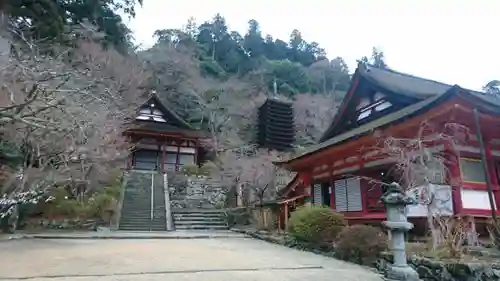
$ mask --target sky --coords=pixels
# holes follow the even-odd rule
[[[137,8],[135,19],[131,19],[128,24],[134,33],[136,43],[148,47],[154,43],[153,32],[158,29],[179,28],[185,25],[189,17],[194,17],[198,24],[211,19],[217,12],[226,18],[229,29],[245,34],[248,26],[248,20],[253,19],[259,21],[262,32],[287,41],[292,30],[297,28],[307,42],[316,41],[326,50],[329,58],[342,56],[353,72],[358,58],[371,55],[371,49],[375,46],[384,52],[388,66],[395,70],[479,91],[489,81],[500,78],[500,1],[490,0],[464,0],[460,1],[444,0],[407,0],[403,1],[391,0],[338,0],[334,1],[320,0],[297,1],[271,0],[238,1],[224,0],[179,0],[175,1],[159,0],[144,0],[144,5]]]

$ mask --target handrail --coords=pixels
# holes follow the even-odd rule
[[[165,209],[166,221],[166,225],[167,231],[171,231],[173,230],[172,217],[170,201],[170,196],[168,184],[168,177],[166,172],[164,172],[163,175],[164,196],[165,198]]]
[[[150,218],[151,222],[153,220],[154,210],[154,173],[151,173],[151,187],[150,185],[151,191],[151,203],[150,214]]]
[[[278,203],[276,204],[285,204],[291,202],[292,202],[301,198],[306,197],[306,195],[301,195],[291,198],[276,202]]]

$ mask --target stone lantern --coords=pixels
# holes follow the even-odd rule
[[[380,200],[384,203],[386,210],[387,220],[382,223],[390,230],[390,249],[394,257],[394,263],[387,268],[385,277],[390,280],[400,280],[413,281],[420,280],[417,272],[407,264],[407,259],[405,249],[405,234],[413,228],[413,224],[407,221],[406,207],[417,202],[412,198],[407,196],[401,187],[398,183],[393,182],[388,188]]]

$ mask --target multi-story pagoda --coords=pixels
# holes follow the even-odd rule
[[[258,117],[258,144],[262,147],[270,149],[274,149],[280,151],[286,151],[292,149],[295,139],[294,116],[292,104],[288,102],[278,100],[274,98],[268,98],[264,104],[259,108]]]

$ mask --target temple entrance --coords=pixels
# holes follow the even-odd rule
[[[175,147],[165,146],[165,152],[161,151],[160,147],[157,149],[151,149],[155,147],[141,148],[135,150],[132,154],[132,165],[133,169],[138,170],[157,171],[161,170],[170,171],[179,171],[183,165],[194,165],[196,162],[196,152],[195,148],[189,147]]]
[[[158,170],[161,162],[161,153],[160,151],[144,149],[139,149],[133,152],[133,164],[135,169],[140,170]]]

